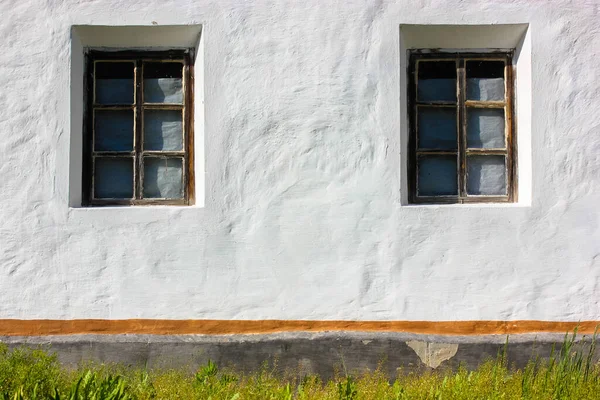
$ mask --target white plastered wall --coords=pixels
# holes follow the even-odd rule
[[[426,320],[526,319],[575,321],[600,318],[600,123],[600,82],[596,61],[600,58],[599,10],[591,3],[472,0],[322,2],[318,1],[100,0],[93,2],[8,0],[0,2],[0,210],[0,318],[137,318]],[[85,35],[86,26],[127,26],[158,33],[179,26],[203,27],[195,72],[205,74],[196,89],[197,174],[204,175],[195,207],[78,208],[80,149],[81,82],[74,79],[82,69],[82,49],[101,39],[100,46],[128,46],[129,35]],[[405,99],[405,48],[422,38],[410,39],[406,26],[449,25],[505,28],[501,42],[517,43],[517,86],[520,203],[514,206],[403,206]],[[479,37],[477,47],[495,47],[496,33]],[[187,47],[188,36],[176,34],[177,47]]]

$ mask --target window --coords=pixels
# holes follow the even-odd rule
[[[411,51],[409,66],[409,121],[410,125],[408,170],[409,178],[409,199],[411,203],[439,203],[504,202],[516,202],[515,161],[515,134],[513,124],[513,102],[512,53],[444,53],[422,50]]]
[[[87,98],[85,116],[83,193],[84,205],[139,205],[162,204],[187,205],[192,202],[193,188],[192,74],[189,51],[141,52],[111,52],[89,51],[87,55],[86,94]]]

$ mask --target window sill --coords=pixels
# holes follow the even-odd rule
[[[202,205],[194,204],[196,205],[118,205],[96,206],[80,206],[76,207],[70,206],[69,209],[70,212],[92,212],[105,210],[106,211],[135,210],[175,210],[198,209],[202,209],[206,208]]]
[[[485,208],[530,208],[532,204],[520,203],[508,203],[475,203],[453,204],[402,204],[401,207],[404,208],[427,208],[431,209],[450,208],[457,208],[461,209],[468,208],[478,208],[476,209]]]

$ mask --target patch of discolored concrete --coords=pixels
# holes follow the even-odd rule
[[[435,343],[412,340],[405,343],[419,356],[422,363],[431,368],[435,369],[443,362],[450,359],[456,355],[459,345],[456,343]]]

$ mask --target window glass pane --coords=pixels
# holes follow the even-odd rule
[[[506,176],[506,171],[505,156],[492,155],[488,156],[482,155],[476,156],[467,156],[467,193],[471,195],[507,195]]]
[[[161,198],[178,199],[183,198],[183,158],[149,157],[144,158],[144,165],[143,194],[144,198]]]
[[[144,102],[149,103],[175,103],[179,104],[183,103],[183,91],[182,86],[183,64],[179,62],[163,62],[161,63],[144,63]]]
[[[144,150],[150,150],[179,151],[183,150],[183,122],[181,110],[144,110]]]
[[[418,195],[423,196],[458,195],[457,167],[457,156],[431,156],[427,155],[418,157]]]
[[[129,199],[133,197],[133,158],[117,157],[96,157],[94,168],[94,197],[99,199],[104,198],[112,198]]]
[[[505,148],[505,122],[504,109],[467,108],[467,147],[472,148]]]
[[[130,62],[95,62],[95,104],[133,104],[134,100],[134,63]]]
[[[133,110],[96,110],[94,116],[94,151],[133,151],[134,136],[133,133],[134,128],[133,115]]]
[[[417,124],[418,134],[418,147],[422,149],[457,149],[457,133],[456,135],[457,124],[456,109],[452,107],[428,107],[418,106],[418,120]]]
[[[505,64],[501,61],[466,61],[466,67],[467,89],[467,100],[490,101],[504,101],[504,68]]]
[[[456,63],[453,61],[419,61],[418,66],[417,101],[456,101]]]

